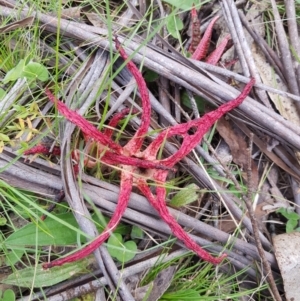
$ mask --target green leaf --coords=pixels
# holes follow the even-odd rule
[[[144,234],[143,230],[139,227],[135,225],[132,226],[131,234],[131,238],[134,239],[142,239],[144,238]]]
[[[9,236],[4,242],[7,248],[22,247],[25,245],[30,246],[30,245],[34,246],[36,245],[40,246],[55,245],[66,245],[73,244],[77,242],[77,234],[75,230],[73,230],[57,221],[50,218],[48,218],[43,222],[39,223],[38,227],[35,223],[30,223],[26,225]],[[75,227],[79,227],[72,213],[66,213],[62,214],[56,216],[62,219],[67,223]]]
[[[190,184],[176,194],[171,200],[169,203],[169,204],[173,206],[178,207],[186,205],[195,201],[199,198],[199,191],[200,193],[199,187],[195,184]]]
[[[24,78],[24,77],[30,80],[34,80],[37,79],[43,81],[47,81],[49,78],[49,73],[46,67],[39,63],[35,62],[30,62],[26,65],[25,66],[25,61],[26,60],[22,59],[15,68],[14,68],[8,72],[3,80],[5,84],[11,81],[14,81],[20,78]]]
[[[289,219],[286,224],[286,233],[290,233],[293,232],[298,223],[298,221],[293,219]]]
[[[36,62],[29,62],[25,67],[22,75],[28,79],[37,79],[43,81],[43,82],[48,80],[49,78],[49,74],[47,68],[41,64]]]
[[[159,78],[159,74],[152,70],[148,69],[144,72],[143,76],[146,82],[153,82],[157,80]]]
[[[12,266],[19,262],[24,254],[25,252],[26,251],[21,249],[19,250],[15,250],[11,249],[6,256],[5,261],[8,266]]]
[[[131,241],[123,242],[122,236],[119,234],[114,234],[108,239],[107,246],[108,251],[112,257],[116,258],[118,261],[124,263],[129,261],[135,257],[137,250],[137,246],[135,242]]]
[[[173,15],[169,15],[167,18],[167,29],[168,31],[174,38],[179,39],[180,35],[179,31],[183,29],[184,26],[183,23],[179,17]]]
[[[62,224],[58,221],[48,217],[44,222],[40,222],[38,225],[35,223],[30,223],[21,228],[9,236],[4,242],[6,248],[14,249],[15,248],[27,246],[36,246],[59,245],[63,246],[77,243],[78,234],[75,229],[71,229],[67,226]],[[58,214],[57,217],[73,227],[78,228],[78,225],[72,213],[68,212],[69,213]],[[121,224],[116,228],[115,232],[126,233],[131,233],[127,231],[130,228]],[[97,223],[97,227],[98,231],[102,231],[103,227],[98,225],[98,219],[96,216],[94,219]],[[82,238],[82,242],[86,242],[83,236]],[[105,218],[106,222],[109,220]]]
[[[9,289],[8,289],[6,290],[5,290],[1,299],[1,301],[14,301],[15,299],[15,294],[13,290]]]
[[[137,252],[137,246],[135,242],[131,240],[124,243],[125,250],[124,251],[119,253],[120,254],[116,257],[120,262],[124,262],[125,263],[133,259],[135,256]]]
[[[29,267],[18,271],[13,273],[6,278],[1,280],[1,283],[19,286],[22,287],[30,287],[39,288],[54,285],[82,272],[86,272],[86,268],[89,264],[89,259],[83,259],[83,260],[68,264],[58,267],[54,267],[50,269],[44,270],[40,264],[36,267]]]
[[[7,142],[11,140],[10,139],[9,136],[6,135],[2,133],[0,133],[0,140]]]
[[[237,189],[235,185],[233,184],[234,185],[229,185],[228,190],[233,194],[240,198],[242,196],[243,192]],[[246,192],[246,187],[242,185],[241,186],[243,190],[245,194]]]
[[[202,97],[195,95],[194,94],[194,98],[196,102],[198,110],[200,113],[204,113],[205,108],[205,104],[206,102]],[[192,109],[191,101],[189,97],[187,92],[185,90],[181,95],[181,103],[188,108]]]
[[[300,218],[299,214],[296,213],[296,212],[289,210],[285,208],[281,208],[276,211],[276,212],[282,214],[285,218],[289,220],[291,219],[295,220],[299,220]]]
[[[0,226],[6,225],[7,223],[7,219],[4,217],[0,217]],[[0,139],[1,141],[1,137]]]
[[[12,69],[8,72],[3,80],[4,84],[5,84],[11,81],[14,81],[22,77],[22,75],[25,65],[25,61],[26,60],[22,59],[15,68]]]

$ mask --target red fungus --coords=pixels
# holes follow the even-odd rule
[[[203,36],[195,51],[192,55],[192,58],[196,60],[200,60],[204,58],[206,56],[211,38],[213,27],[215,23],[219,17],[217,16],[213,18],[213,19],[210,23]]]
[[[201,60],[206,57],[210,42],[212,34],[214,23],[218,20],[219,16],[215,16],[209,24],[202,38],[200,34],[200,21],[199,21],[196,9],[193,7],[191,11],[191,33],[192,31],[191,39],[191,43],[188,51],[192,54],[191,58],[197,60]],[[230,39],[230,35],[227,35],[221,42],[218,47],[214,50],[206,60],[207,63],[214,65],[216,65],[220,59]]]
[[[78,260],[90,254],[96,249],[109,237],[110,233],[118,224],[128,204],[133,184],[135,183],[140,191],[148,199],[150,203],[157,211],[161,217],[169,226],[173,234],[185,244],[187,248],[193,251],[204,260],[216,264],[220,263],[226,255],[226,253],[219,257],[214,257],[200,247],[184,230],[169,212],[165,202],[166,196],[166,190],[164,186],[169,170],[184,157],[191,152],[196,145],[200,142],[203,136],[215,122],[225,114],[239,105],[247,97],[254,83],[252,78],[240,95],[236,99],[224,104],[215,110],[206,114],[201,118],[170,127],[159,134],[145,150],[141,152],[141,148],[150,123],[151,113],[151,109],[148,91],[144,80],[141,74],[135,65],[129,61],[126,65],[135,78],[142,98],[142,106],[143,110],[141,120],[141,125],[131,140],[123,147],[114,142],[111,138],[114,128],[123,117],[131,111],[127,109],[115,115],[109,123],[110,129],[106,129],[103,133],[99,131],[85,119],[74,111],[70,110],[65,104],[55,98],[48,89],[46,93],[51,101],[56,104],[59,112],[69,120],[75,124],[84,132],[86,140],[91,139],[98,144],[98,148],[101,150],[98,154],[102,162],[114,165],[119,165],[121,172],[121,177],[120,192],[117,205],[112,217],[104,232],[83,248],[66,257],[55,260],[49,263],[44,263],[42,267],[47,268]],[[157,152],[164,143],[166,139],[176,135],[184,137],[182,143],[177,152],[167,158],[161,159],[157,159]],[[145,170],[142,175],[137,167],[143,167],[150,174],[157,185],[155,194],[152,193],[145,178]],[[116,38],[116,47],[124,60],[128,59],[127,55]],[[26,154],[37,153],[31,149],[26,152]],[[195,130],[193,134],[188,133],[193,127]]]

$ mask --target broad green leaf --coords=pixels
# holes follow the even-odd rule
[[[29,246],[33,246],[37,245],[39,246],[56,245],[66,245],[73,244],[77,242],[77,233],[73,230],[53,219],[48,218],[42,223],[41,221],[38,226],[34,223],[30,223],[21,228],[9,236],[4,242],[7,248],[20,247],[25,245]],[[66,213],[64,214],[58,215],[58,217],[74,227],[79,227],[72,213]]]
[[[1,293],[2,297],[0,300],[3,301],[14,301],[15,299],[15,294],[13,290],[9,289],[8,289],[4,291],[3,296]]]
[[[286,233],[290,233],[294,231],[294,228],[298,225],[298,221],[294,219],[289,219],[286,224]]]
[[[144,234],[143,230],[139,227],[135,225],[132,226],[131,234],[131,238],[134,239],[142,239],[144,238]]]
[[[287,219],[299,220],[300,218],[299,214],[296,213],[296,212],[288,210],[289,209],[283,208],[281,208],[276,211],[277,212],[281,214]]]
[[[123,244],[125,248],[124,251],[119,252],[118,256],[116,258],[118,261],[126,263],[134,258],[137,252],[137,246],[135,242],[133,241],[128,241],[124,243]]]
[[[0,226],[2,226],[6,225],[7,221],[8,220],[4,217],[0,217]],[[1,137],[0,139],[1,141]]]
[[[9,236],[4,242],[6,248],[13,249],[23,248],[25,246],[37,246],[59,245],[61,246],[75,244],[77,243],[77,232],[70,228],[51,218],[47,218],[44,222],[40,222],[38,225],[34,223],[30,223],[21,228]],[[58,214],[57,217],[63,220],[68,224],[76,228],[79,227],[72,213],[68,212],[69,213]],[[129,226],[119,225],[118,226],[115,231],[123,234],[125,233],[129,233]],[[93,220],[97,221],[97,228],[99,232],[103,231],[103,227],[98,226],[98,220],[96,216]],[[81,242],[86,242],[85,238],[81,236]],[[109,220],[105,219],[107,221]]]
[[[3,80],[4,84],[5,84],[11,81],[14,81],[22,77],[22,75],[25,65],[25,61],[26,60],[22,59],[15,68],[14,68],[8,72]]]
[[[47,218],[44,222],[40,222],[38,225],[34,223],[30,223],[26,225],[9,236],[4,242],[7,248],[14,248],[28,246],[32,246],[39,245],[37,246],[58,245],[68,245],[77,243],[77,232],[62,224],[60,222],[50,218]],[[65,221],[68,224],[74,227],[79,227],[72,213],[68,212],[56,216]],[[128,233],[128,226],[118,225],[115,231],[122,233]],[[98,231],[102,231],[104,227],[97,226]],[[82,236],[82,242],[86,241]],[[94,220],[98,222],[96,216]],[[107,221],[109,220],[105,219]]]
[[[19,286],[20,287],[32,287],[37,288],[51,286],[61,282],[82,272],[86,272],[86,268],[89,264],[89,259],[85,259],[72,263],[66,264],[62,266],[58,267],[54,267],[50,269],[44,270],[40,264],[36,267],[29,267],[18,271],[13,273],[6,278],[1,280],[1,283]]]
[[[12,266],[21,260],[22,256],[23,256],[25,251],[21,249],[19,250],[10,250],[6,256],[6,257],[5,261],[8,266]]]
[[[29,62],[25,67],[23,72],[23,76],[29,79],[37,79],[43,81],[47,81],[49,78],[49,74],[47,68],[41,64],[36,62]]]
[[[178,16],[171,15],[167,17],[167,29],[168,31],[174,38],[179,39],[180,35],[179,31],[183,29],[183,23],[180,18],[176,17]]]
[[[135,242],[131,241],[123,242],[122,237],[120,234],[113,234],[109,239],[107,243],[107,247],[108,251],[112,257],[116,258],[119,262],[127,262],[134,258],[136,254],[137,250],[137,246]]]
[[[199,191],[200,193],[199,187],[195,184],[190,184],[176,194],[171,200],[169,203],[171,205],[176,207],[180,207],[186,205],[195,201],[199,198]]]
[[[11,140],[10,139],[9,136],[6,135],[2,133],[0,133],[0,140],[7,142]]]
[[[144,78],[146,82],[152,82],[156,81],[159,77],[158,73],[155,72],[155,71],[148,69],[143,75]]]
[[[122,242],[123,242],[122,236],[119,234],[115,234],[111,236],[110,237],[107,242],[107,249],[111,256],[116,258],[119,255],[117,254],[121,251],[118,248],[123,248]],[[115,248],[116,246],[117,248]]]

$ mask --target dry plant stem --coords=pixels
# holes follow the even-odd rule
[[[286,171],[292,176],[299,180],[300,180],[300,172],[290,164],[289,165],[289,160],[285,161],[285,153],[280,151],[280,153],[277,151],[281,149],[280,148],[276,148],[273,152],[269,150],[268,145],[256,135],[254,135],[254,142],[265,155],[267,155],[272,162],[277,162],[276,164],[281,168]],[[249,137],[251,132],[249,128],[245,126],[242,122],[236,121],[235,121],[241,130]],[[294,161],[295,167],[297,166]]]
[[[241,75],[226,69],[216,66],[202,62],[198,61],[197,62],[193,61],[193,63],[202,69],[208,71],[225,76],[229,78],[232,78],[238,81],[243,83],[247,83],[249,81],[247,77]],[[265,90],[269,92],[275,93],[279,95],[286,96],[296,101],[300,102],[300,96],[296,95],[280,90],[274,88],[260,83],[256,83],[255,86],[263,90]],[[209,75],[214,79],[214,76],[210,73]]]
[[[177,86],[175,86],[174,89],[174,101],[175,107],[174,118],[176,123],[178,123],[180,121],[181,113],[180,115],[181,110],[180,103],[181,103],[181,99],[180,88]]]
[[[290,90],[293,94],[299,95],[299,90],[297,82],[293,64],[290,50],[289,49],[289,45],[279,12],[278,11],[277,5],[275,1],[271,0],[272,8],[274,16],[275,27],[277,35],[278,42],[281,54],[281,58],[283,62],[284,70],[287,83]],[[297,108],[300,113],[300,104],[297,104]]]
[[[200,114],[199,113],[197,104],[192,92],[188,90],[187,91],[187,92],[190,102],[194,116],[194,118],[200,118]],[[188,120],[190,120],[189,118]]]
[[[234,29],[236,32],[239,41],[241,46],[241,50],[243,51],[245,60],[249,69],[250,75],[251,77],[255,78],[255,79],[257,83],[261,83],[261,78],[255,64],[254,59],[246,38],[244,32],[235,2],[231,0],[230,1],[226,1],[224,2],[224,6],[228,6],[231,18],[232,18],[234,25]],[[259,97],[261,101],[266,107],[271,108],[271,105],[269,100],[265,92],[260,90],[261,89],[255,89],[256,93],[258,97]],[[244,75],[248,76],[247,74]]]
[[[78,98],[78,103],[82,106],[78,109],[78,113],[82,115],[88,110],[96,98],[99,91],[99,87],[103,81],[106,73],[109,68],[109,53],[102,49],[98,49],[94,58],[93,63],[87,75],[83,79],[79,87],[79,90],[77,90],[78,85],[78,81],[74,80],[69,86],[69,91],[73,90],[76,91],[76,95],[79,99]],[[68,92],[68,96],[70,95]]]
[[[164,77],[160,77],[159,79],[160,83],[159,88],[159,101],[167,112],[171,114],[171,104],[170,99],[167,92],[165,92],[170,90],[170,83],[168,79]],[[160,0],[157,1],[159,7],[160,13],[160,17],[161,19],[166,18],[167,13],[164,10],[164,8]],[[164,39],[168,40],[167,35],[168,37],[168,32],[166,26],[163,26],[162,30]],[[160,117],[160,124],[162,124],[166,126],[169,125],[167,121],[162,114]],[[162,45],[162,49],[166,51],[167,53],[168,49],[165,45]]]
[[[300,48],[299,35],[297,22],[295,5],[295,1],[291,0],[285,0],[285,6],[287,18],[289,36],[293,50],[295,51],[298,57],[299,57],[300,53]],[[294,61],[297,77],[298,88],[300,91],[300,65],[297,58],[293,58],[293,63]]]
[[[253,141],[253,133],[250,137],[250,145],[248,151],[248,159],[247,174],[248,190],[247,195],[244,199],[252,225],[253,229],[253,233],[257,248],[261,258],[264,268],[266,276],[272,292],[273,296],[276,301],[281,301],[282,299],[280,295],[276,284],[274,279],[270,265],[266,258],[261,242],[259,235],[259,231],[257,222],[254,211],[252,205],[253,190],[252,183],[252,170],[251,166]]]
[[[220,3],[223,13],[225,19],[226,19],[228,27],[238,55],[239,61],[242,67],[243,73],[244,75],[248,77],[250,76],[250,72],[248,66],[246,62],[245,55],[241,47],[241,45],[235,29],[235,25],[232,18],[229,6],[229,4],[227,1],[221,0]]]
[[[159,96],[159,100],[160,102],[167,112],[171,112],[170,100],[167,93],[165,93],[165,91],[170,89],[170,87],[169,80],[164,77],[161,77],[160,79]],[[163,115],[161,116],[160,117],[160,124],[165,125],[165,126],[169,125]]]
[[[244,14],[241,10],[238,11],[240,19],[243,25],[256,43],[260,48],[269,62],[274,68],[276,72],[281,78],[285,83],[285,78],[283,75],[283,66],[278,56],[273,49],[271,49],[264,39],[258,34],[255,31],[251,26],[247,20]]]
[[[110,109],[105,116],[105,120],[107,120],[110,116],[114,114],[119,107],[129,98],[131,94],[135,87],[135,80],[133,77],[128,83],[128,84],[125,89],[122,92],[116,101],[111,107]]]

